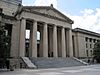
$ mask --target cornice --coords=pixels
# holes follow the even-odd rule
[[[35,11],[31,11],[23,9],[23,11],[24,11],[36,14],[47,17],[53,19],[61,21],[71,23],[69,24],[73,24],[73,21],[67,20],[62,19],[57,17],[46,14]]]
[[[86,34],[95,36],[100,37],[100,34],[98,33],[87,30],[79,28],[76,28],[71,31],[76,32],[78,32]]]
[[[35,14],[42,15],[42,16],[48,17],[48,18],[55,19],[55,20],[63,21],[63,22],[68,22],[68,23],[73,24],[75,22],[73,21],[69,18],[63,14],[61,12],[54,8],[50,6],[25,6],[23,7],[22,11],[30,12]],[[64,17],[65,19],[62,19],[55,16],[49,15],[48,14],[40,13],[40,12],[34,11],[34,9],[51,9],[60,14]],[[33,9],[32,11],[31,9]],[[66,19],[66,20],[65,20]]]
[[[16,18],[12,16],[6,15],[2,13],[0,13],[0,16],[3,16],[1,17],[5,19],[16,20]]]

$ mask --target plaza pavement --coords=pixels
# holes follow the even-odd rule
[[[33,69],[35,70],[29,69],[22,69],[8,72],[1,72],[0,75],[100,75],[100,65],[93,65],[89,66],[83,66],[73,67],[59,68],[45,69]]]

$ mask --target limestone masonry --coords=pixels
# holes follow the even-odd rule
[[[74,22],[69,18],[56,9],[51,5],[52,6],[24,6],[20,3],[22,3],[22,0],[0,0],[0,22],[1,24],[6,26],[6,28],[7,34],[11,36],[11,44],[10,57],[12,57],[10,63],[13,64],[16,62],[18,62],[20,57],[41,57],[74,57],[81,58],[92,57],[93,48],[95,43],[96,42],[100,40],[100,34],[86,30],[78,28],[72,29],[72,25]],[[30,30],[30,38],[28,39],[25,38],[26,30]],[[37,30],[40,34],[40,40],[37,40]],[[19,65],[19,63],[16,64]]]

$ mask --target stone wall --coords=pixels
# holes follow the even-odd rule
[[[18,5],[7,2],[3,1],[0,1],[0,8],[4,9],[3,10],[3,13],[6,15],[13,16],[13,13],[15,13],[18,7]]]

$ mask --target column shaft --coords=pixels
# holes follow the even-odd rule
[[[37,57],[37,21],[34,21],[33,23],[32,36],[32,57]]]
[[[19,36],[20,32],[20,21],[19,20],[15,22],[12,26],[11,41],[11,45],[10,56],[13,57],[18,57],[19,55],[19,41],[20,43],[19,38],[20,34]]]
[[[46,23],[44,24],[43,33],[43,57],[48,57],[48,28]]]
[[[53,51],[54,57],[58,57],[57,44],[57,28],[54,24],[53,31]]]
[[[68,30],[66,28],[66,57],[69,57],[69,39]]]
[[[24,19],[21,20],[20,33],[20,42],[19,46],[20,44],[19,51],[19,55],[20,57],[24,57],[25,55],[25,36],[26,24],[26,20]]]
[[[43,57],[43,29],[44,28],[40,27],[40,40],[39,53],[40,57]]]
[[[62,39],[61,37],[62,41],[61,40],[62,43],[62,57],[66,57],[66,53],[65,42],[65,29],[63,27],[61,31],[62,33],[62,37],[61,35]]]
[[[72,32],[70,28],[69,30],[69,53],[70,57],[73,57],[73,52],[72,39]]]
[[[33,25],[30,25],[30,33],[29,46],[29,57],[32,57],[32,38],[33,32],[32,34],[33,30]]]

